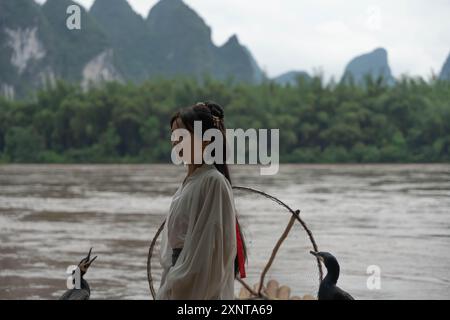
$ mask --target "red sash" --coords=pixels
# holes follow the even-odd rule
[[[245,258],[244,254],[243,243],[242,241],[238,223],[237,218],[236,219],[236,231],[237,249],[238,265],[240,274],[240,278],[242,279],[246,277],[245,266]]]

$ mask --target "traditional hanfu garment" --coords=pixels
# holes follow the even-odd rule
[[[161,243],[160,260],[163,270],[160,288],[157,293],[156,299],[206,299],[210,300],[225,299],[234,299],[234,263],[236,256],[236,218],[232,187],[227,179],[212,165],[204,164],[193,172],[178,189],[174,195],[161,237]],[[172,265],[173,249],[181,249],[174,265]]]

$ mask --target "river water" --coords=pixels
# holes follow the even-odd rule
[[[151,299],[146,270],[149,243],[167,213],[172,195],[184,177],[185,169],[171,165],[0,165],[0,299],[56,299],[64,292],[66,284],[66,267],[79,262],[91,246],[98,257],[85,277],[92,289],[91,299]],[[301,216],[312,231],[320,250],[334,253],[342,267],[339,285],[358,299],[450,299],[450,165],[282,165],[278,174],[273,176],[260,176],[258,167],[236,166],[231,168],[234,184],[256,188],[277,197],[295,209],[301,209]],[[289,213],[269,199],[239,190],[234,195],[249,251],[247,283],[256,283],[273,247],[289,220]],[[294,295],[315,294],[318,287],[318,270],[314,258],[308,253],[312,248],[304,230],[296,222],[266,277],[290,286]],[[152,263],[155,288],[159,285],[160,269],[156,258]],[[236,295],[241,287],[236,281]],[[368,274],[368,267],[376,272]]]

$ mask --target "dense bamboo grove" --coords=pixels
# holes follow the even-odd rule
[[[148,163],[169,161],[171,151],[169,120],[175,109],[200,101],[213,100],[225,107],[227,128],[280,128],[280,162],[316,163],[367,162],[448,162],[450,158],[450,82],[445,81],[404,78],[392,86],[385,86],[381,80],[367,79],[364,86],[331,83],[325,84],[319,76],[310,81],[299,79],[297,85],[284,87],[270,82],[255,85],[209,80],[199,81],[188,79],[156,79],[139,85],[131,84],[110,83],[85,91],[76,85],[60,82],[52,88],[38,92],[31,98],[18,101],[10,101],[0,98],[0,162],[7,163]]]

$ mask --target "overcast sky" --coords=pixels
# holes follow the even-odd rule
[[[272,77],[291,70],[303,70],[313,74],[316,70],[322,70],[327,77],[334,76],[339,79],[348,61],[357,55],[371,51],[378,47],[384,47],[388,50],[390,66],[395,77],[404,74],[430,77],[432,71],[439,73],[446,58],[450,52],[450,0],[278,0],[185,0],[186,3],[198,13],[212,29],[213,42],[217,45],[221,45],[233,34],[237,34],[240,42],[250,49],[260,66]],[[145,17],[157,0],[128,0],[136,11]],[[95,0],[78,0],[79,3],[89,8]]]

